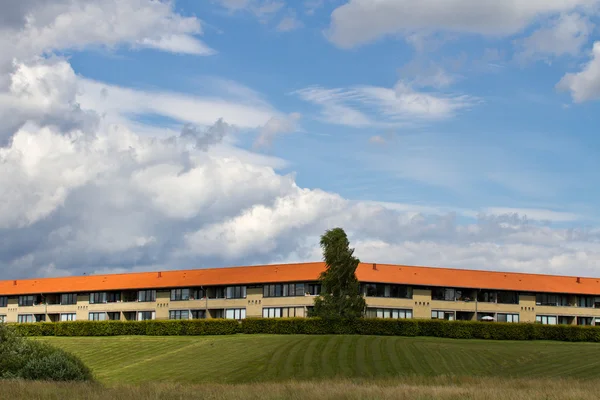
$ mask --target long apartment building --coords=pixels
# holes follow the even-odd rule
[[[83,320],[118,320],[185,319],[266,317],[270,318],[307,316],[321,288],[318,279],[325,266],[323,262],[311,263],[119,274],[0,281],[0,322],[53,322]],[[408,318],[458,320],[490,320],[502,322],[533,322],[548,324],[600,325],[600,279],[501,272],[360,263],[357,273],[367,304],[366,316],[381,318]]]

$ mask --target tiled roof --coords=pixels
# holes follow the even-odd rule
[[[223,285],[272,283],[278,282],[316,281],[325,267],[324,262],[308,263],[221,268],[99,275],[0,281],[0,295],[82,292],[154,288],[166,288]],[[506,290],[529,292],[540,292],[600,295],[600,278],[583,278],[547,275],[439,268],[381,264],[360,263],[356,276],[362,282],[372,282],[406,284],[417,286],[430,286]]]

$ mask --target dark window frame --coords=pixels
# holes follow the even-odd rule
[[[173,301],[185,301],[190,300],[190,289],[188,288],[177,288],[175,289],[171,289],[170,294],[170,300]]]
[[[63,305],[76,305],[77,303],[77,293],[62,293],[60,297],[60,304]]]
[[[145,290],[139,290],[137,293],[137,301],[140,302],[155,302],[156,300],[156,290],[154,289],[147,289]]]

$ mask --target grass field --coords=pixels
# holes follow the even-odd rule
[[[476,378],[458,378],[446,377],[422,378],[400,378],[384,380],[357,380],[341,379],[329,381],[318,381],[242,384],[209,384],[197,385],[191,384],[153,383],[137,385],[103,387],[99,385],[81,384],[58,384],[39,382],[3,382],[0,388],[0,400],[51,400],[74,399],[99,400],[145,400],[150,399],[173,400],[218,400],[233,399],[256,400],[332,400],[336,399],[355,400],[377,399],[388,400],[596,400],[600,391],[600,380],[548,379]]]
[[[93,337],[46,338],[42,339],[76,354],[91,368],[99,381],[109,385],[150,382],[209,383],[213,384],[281,382],[291,379],[299,380],[353,378],[368,378],[387,379],[400,377],[431,377],[436,376],[518,378],[546,378],[568,377],[581,379],[600,378],[600,343],[519,342],[373,336],[365,336],[237,335],[224,337]]]

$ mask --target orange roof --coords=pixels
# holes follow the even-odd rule
[[[316,281],[325,267],[323,262],[308,263],[186,270],[119,274],[80,276],[71,277],[0,281],[0,295],[83,292],[154,288],[166,288],[223,285],[274,283],[281,282]],[[361,263],[357,271],[357,277],[362,282],[372,282],[406,284],[417,286],[428,286],[508,290],[527,292],[543,292],[600,295],[600,279],[532,274],[495,272],[488,271],[377,264]]]

